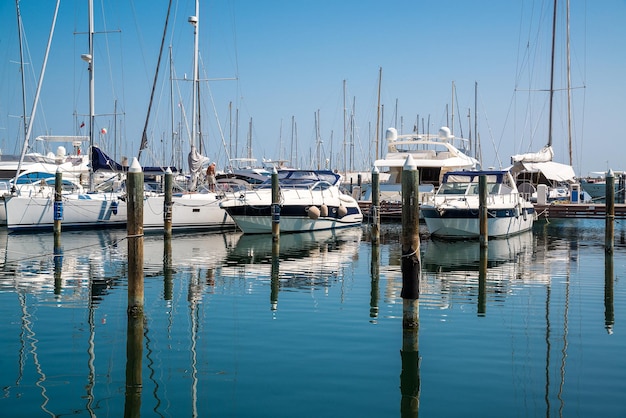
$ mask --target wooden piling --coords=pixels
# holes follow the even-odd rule
[[[127,229],[128,251],[128,315],[131,316],[139,315],[143,316],[144,296],[143,267],[144,255],[143,240],[144,242],[143,227],[143,195],[144,175],[137,158],[134,158],[127,175]]]
[[[614,231],[615,209],[615,195],[614,182],[615,180],[613,171],[609,170],[606,175],[606,203],[605,236],[605,252],[611,254],[613,253],[614,247]]]
[[[419,319],[419,288],[421,264],[419,229],[419,174],[411,154],[406,160],[402,173],[402,257],[401,265],[402,275],[402,285],[401,296],[403,300],[403,329],[409,329],[418,328]]]
[[[481,247],[486,247],[488,244],[488,222],[487,199],[487,175],[480,175],[479,178],[479,239]]]
[[[54,206],[54,223],[53,227],[55,242],[60,238],[62,221],[63,219],[63,212],[62,189],[63,183],[62,176],[62,172],[58,168],[55,174],[55,183]]]
[[[378,167],[374,166],[371,173],[372,202],[371,211],[371,240],[372,244],[378,244],[380,239],[380,193],[379,176],[379,172]]]
[[[280,187],[278,178],[278,174],[276,168],[274,167],[271,174],[272,205],[271,207],[272,221],[272,233],[273,241],[278,241],[280,237]]]
[[[172,222],[173,200],[173,174],[170,167],[168,167],[165,173],[165,179],[164,186],[165,186],[163,215],[164,217],[164,235],[167,237],[171,237],[172,233]]]

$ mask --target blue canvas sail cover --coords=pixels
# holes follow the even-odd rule
[[[127,172],[129,167],[128,166],[124,166],[115,161],[106,154],[98,147],[94,145],[91,148],[91,162],[94,172],[99,170],[109,172]],[[151,174],[160,174],[165,173],[168,168],[174,173],[180,171],[175,167],[162,167],[154,166],[152,167],[142,167],[144,173]]]

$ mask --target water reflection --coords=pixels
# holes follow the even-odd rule
[[[125,230],[64,235],[56,249],[52,235],[1,235],[0,292],[4,321],[2,339],[8,365],[3,377],[4,401],[11,416],[22,407],[34,414],[60,415],[77,414],[121,416],[157,415],[164,416],[250,415],[258,403],[278,403],[285,385],[312,386],[323,396],[333,397],[338,387],[360,389],[345,396],[367,404],[372,379],[376,379],[376,393],[392,393],[376,400],[376,406],[389,405],[380,416],[397,416],[399,400],[401,416],[431,415],[434,393],[444,393],[453,381],[471,380],[488,369],[490,378],[474,382],[488,393],[500,390],[489,379],[505,386],[499,394],[526,415],[566,416],[578,393],[566,385],[570,377],[586,391],[588,384],[579,369],[612,352],[598,349],[598,335],[585,327],[602,328],[605,345],[621,337],[615,319],[623,291],[615,279],[614,258],[608,256],[589,269],[583,263],[595,249],[604,256],[602,231],[566,229],[540,226],[536,231],[502,240],[490,240],[485,252],[477,242],[423,241],[420,298],[420,327],[412,332],[401,330],[399,240],[387,230],[380,231],[385,238],[380,245],[364,245],[361,229],[282,235],[276,244],[269,235],[245,236],[239,233],[175,235],[170,241],[159,235],[145,236],[146,317],[133,323],[126,315],[127,270]],[[355,404],[338,396],[337,415],[349,415]],[[306,306],[308,296],[329,295],[322,308]],[[317,411],[318,403],[290,392],[301,406]],[[463,363],[457,345],[468,351],[472,361]],[[399,359],[394,341],[393,335],[403,338]],[[604,316],[585,314],[604,306]],[[269,305],[274,315],[258,315]],[[594,336],[592,344],[585,346],[587,334]],[[296,365],[303,380],[293,377]],[[452,406],[440,404],[435,405],[448,412]],[[476,414],[489,415],[487,406]],[[585,357],[583,347],[594,355]]]
[[[340,282],[343,276],[342,272],[345,267],[356,260],[363,231],[359,227],[341,229],[334,231],[322,231],[282,234],[277,246],[275,245],[270,234],[248,235],[241,236],[236,245],[228,254],[222,267],[222,278],[254,279],[260,283],[269,283],[273,293],[271,304],[278,300],[277,290],[282,289],[321,290]],[[254,287],[257,283],[252,282],[249,286]]]

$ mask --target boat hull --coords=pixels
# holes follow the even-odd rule
[[[421,209],[422,214],[431,235],[442,238],[462,239],[467,238],[478,238],[480,234],[480,225],[479,212],[477,208],[469,209],[463,209],[451,208],[443,210],[432,206],[424,205]],[[520,209],[514,207],[495,210],[488,209],[487,227],[488,237],[506,237],[530,230],[533,225],[536,214],[533,207],[524,207]]]
[[[215,193],[185,193],[172,196],[172,228],[175,230],[187,229],[200,230],[218,230],[236,228],[235,222],[228,214],[225,210],[220,207],[221,197]],[[165,200],[163,195],[149,196],[144,199],[144,228],[149,230],[152,229],[162,229],[164,225],[164,204]]]
[[[318,193],[312,193],[300,190],[282,190],[281,201],[275,214],[272,210],[271,197],[271,189],[252,191],[243,194],[239,197],[223,201],[221,205],[234,220],[238,227],[245,233],[249,234],[272,233],[273,222],[278,222],[280,232],[296,232],[334,229],[360,225],[363,219],[361,211],[356,200],[349,196],[339,193],[337,189],[333,191],[328,190]]]
[[[117,194],[106,194],[98,193],[96,194],[64,195],[62,202],[62,213],[61,222],[64,228],[76,229],[82,228],[125,227],[127,219],[126,203],[118,198]],[[54,199],[49,197],[4,196],[7,230],[53,230],[55,217],[55,208]]]

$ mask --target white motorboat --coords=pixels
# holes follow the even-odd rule
[[[381,174],[384,173],[387,180],[380,183],[380,201],[401,202],[401,188],[402,170],[408,156],[412,157],[414,164],[419,171],[420,191],[421,203],[432,197],[446,172],[458,170],[472,170],[480,167],[478,160],[466,154],[463,150],[468,140],[455,137],[447,127],[441,127],[437,135],[412,133],[399,135],[395,128],[388,128],[386,133],[387,151],[384,159],[376,160],[374,164]],[[371,200],[371,190],[366,190],[363,200]]]
[[[234,220],[238,227],[245,233],[271,233],[274,220],[279,222],[281,232],[299,232],[334,229],[362,224],[363,217],[357,201],[339,188],[341,176],[331,171],[319,170],[279,170],[278,175],[280,190],[280,202],[274,207],[272,200],[271,179],[254,189],[242,192],[234,197],[224,199],[220,205]]]
[[[480,236],[479,201],[479,178],[483,175],[487,177],[487,228],[489,237],[504,237],[530,230],[536,217],[534,206],[522,197],[518,191],[512,176],[509,171],[465,171],[449,172],[444,175],[443,182],[432,201],[421,206],[421,212],[431,235],[446,238],[476,238]]]

